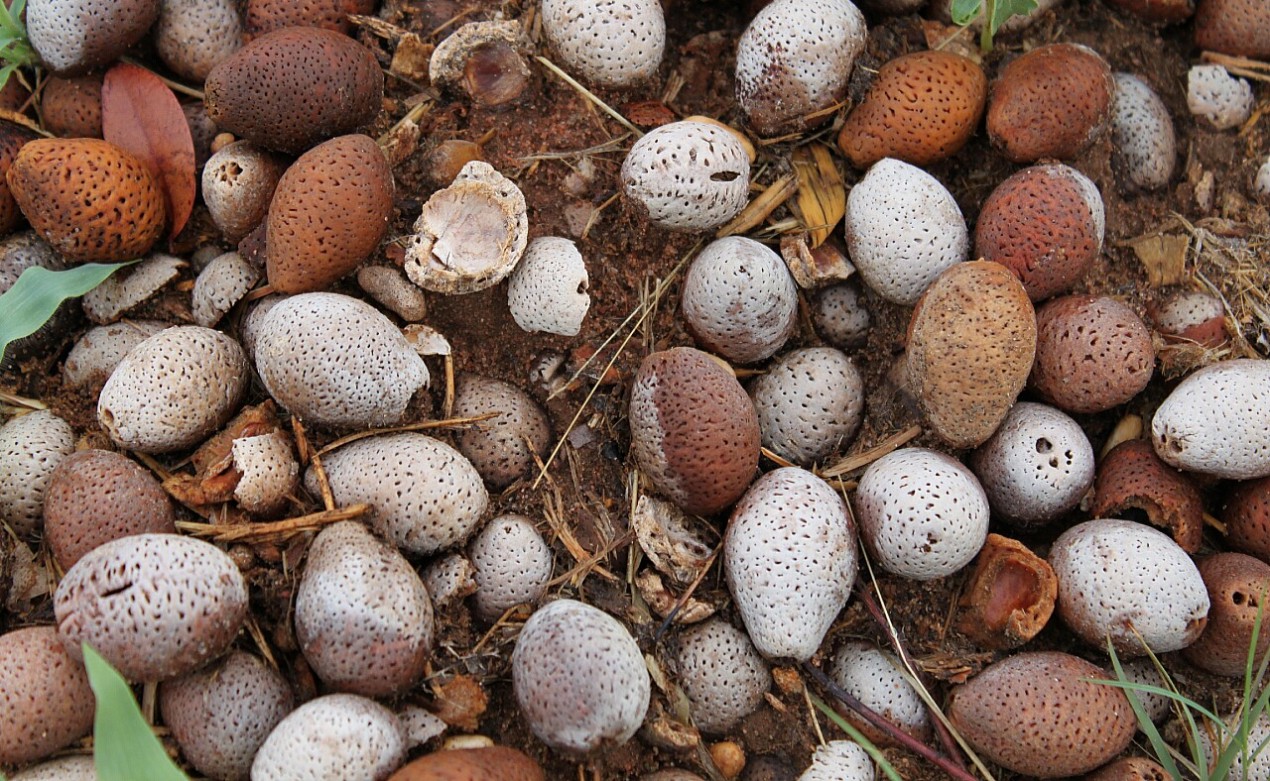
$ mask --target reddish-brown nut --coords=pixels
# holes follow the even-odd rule
[[[1035,302],[1069,290],[1081,280],[1102,249],[1105,224],[1104,203],[1096,185],[1076,169],[1059,163],[1028,168],[1014,174],[999,185],[984,203],[975,230],[975,256],[1005,265],[1020,278],[1030,298]]]
[[[1238,484],[1230,494],[1224,509],[1222,519],[1226,525],[1226,540],[1232,548],[1255,556],[1263,561],[1270,562],[1270,476]]]
[[[1109,66],[1101,56],[1089,48],[1077,44],[1059,43],[1042,46],[1019,57],[1006,65],[992,86],[987,112],[987,129],[991,140],[1011,162],[1028,163],[1043,158],[1071,159],[1088,147],[1106,126],[1114,93],[1114,82]]]
[[[538,763],[517,749],[503,746],[488,746],[483,748],[442,750],[425,755],[402,767],[389,777],[387,781],[544,781],[545,775]]]
[[[1200,48],[1230,55],[1261,59],[1270,58],[1270,6],[1262,0],[1200,0],[1194,21],[1195,43]]]
[[[1225,308],[1220,298],[1201,291],[1190,290],[1173,293],[1147,310],[1160,335],[1169,343],[1194,343],[1206,348],[1220,347],[1228,341],[1225,325]]]
[[[1183,473],[1171,467],[1161,460],[1148,440],[1128,440],[1118,445],[1107,454],[1098,468],[1093,505],[1090,510],[1091,516],[1106,518],[1122,517],[1123,512],[1133,509],[1144,511],[1151,524],[1166,530],[1184,551],[1194,554],[1199,549],[1203,531],[1203,498],[1193,482]]]
[[[1037,311],[1037,349],[1030,384],[1044,399],[1069,413],[1091,413],[1104,411],[1130,400],[1148,384],[1154,371],[1155,354],[1149,331],[1138,315],[1124,303],[1107,297],[1070,295],[1051,300]]]
[[[753,404],[731,372],[702,351],[682,347],[650,354],[644,359],[635,378],[630,401],[630,421],[633,453],[640,469],[650,478],[656,488],[686,512],[701,515],[711,515],[733,504],[753,480],[760,452],[760,429]]]
[[[34,132],[16,123],[0,121],[0,177],[6,175],[22,146],[38,137]],[[0,181],[0,236],[12,233],[21,223],[22,215],[6,181]]]
[[[1155,762],[1144,757],[1125,757],[1109,764],[1086,776],[1083,781],[1169,781],[1170,777],[1165,769]]]
[[[1255,672],[1270,648],[1270,631],[1266,631],[1267,617],[1265,613],[1270,604],[1270,564],[1248,555],[1232,552],[1222,552],[1199,560],[1197,566],[1208,590],[1210,601],[1209,621],[1204,631],[1195,642],[1183,650],[1183,655],[1195,666],[1219,675],[1241,677],[1245,675],[1257,623],[1262,622],[1251,664]]]
[[[1053,613],[1057,596],[1057,579],[1050,565],[1017,540],[990,533],[977,559],[974,570],[960,600],[959,630],[980,645],[999,650],[1017,647],[1032,639],[1045,627]]]
[[[302,155],[282,176],[273,195],[267,218],[266,248],[268,281],[278,292],[297,293],[323,290],[356,268],[376,248],[387,230],[393,206],[394,182],[389,164],[374,140],[364,135],[344,135],[325,142]]]
[[[973,134],[983,112],[987,96],[987,80],[980,66],[967,58],[946,51],[921,51],[899,57],[884,63],[865,98],[848,116],[838,138],[839,146],[857,168],[866,168],[886,156],[917,165],[924,165],[950,157],[962,148]]]
[[[43,87],[40,104],[45,129],[56,136],[68,138],[101,138],[103,134],[101,110],[101,95],[104,73],[98,73],[72,77],[50,76]]]
[[[147,470],[120,454],[103,450],[84,450],[73,454],[60,463],[53,473],[45,496],[44,509],[45,539],[60,567],[67,571],[84,555],[101,544],[120,537],[144,533],[175,533],[174,515],[170,500],[156,478]]]
[[[95,700],[83,665],[68,655],[54,626],[21,628],[0,636],[0,766],[25,764],[42,758],[89,733],[93,724]]]
[[[318,27],[346,34],[351,30],[348,15],[368,15],[374,12],[375,0],[247,0],[245,14],[245,36],[247,40],[278,29],[297,26]]]
[[[215,67],[208,76],[204,90],[208,116],[221,128],[266,148],[296,155],[321,140],[348,133],[372,121],[380,110],[383,91],[383,73],[373,54],[358,42],[340,33],[313,27],[288,27],[260,36]]]
[[[946,712],[954,727],[981,756],[1019,773],[1040,778],[1053,778],[1077,775],[1094,769],[1113,758],[1129,745],[1137,725],[1124,691],[1088,680],[1108,678],[1108,672],[1080,658],[1060,652],[1029,652],[1013,655],[993,664],[953,691]]]
[[[1027,382],[1037,347],[1037,327],[1032,305],[1022,284],[1002,265],[986,261],[972,261],[955,265],[936,278],[918,302],[909,325],[907,364],[909,380],[924,418],[943,441],[958,449],[979,446],[996,431]]]
[[[8,185],[19,207],[37,233],[69,260],[113,262],[129,260],[145,255],[163,232],[167,216],[163,190],[149,167],[135,156],[117,146],[98,139],[38,139],[24,144],[7,172]]]

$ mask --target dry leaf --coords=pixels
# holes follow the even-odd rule
[[[797,148],[792,155],[792,161],[798,180],[798,194],[792,205],[794,213],[809,233],[809,249],[816,249],[826,240],[845,213],[846,197],[845,186],[827,146],[818,142]]]
[[[1165,234],[1147,234],[1126,242],[1133,250],[1147,271],[1149,284],[1153,287],[1159,287],[1180,284],[1188,278],[1186,267],[1186,259],[1190,241],[1188,236]]]
[[[171,225],[170,237],[174,237],[182,230],[190,216],[196,196],[195,156],[192,136],[184,114],[175,95],[155,74],[138,66],[122,63],[110,69],[104,77],[101,100],[104,139],[126,150],[148,164],[164,188]]]

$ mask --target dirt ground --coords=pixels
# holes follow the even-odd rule
[[[618,199],[620,163],[633,138],[571,87],[535,63],[531,83],[519,101],[501,111],[475,108],[464,98],[427,91],[434,103],[421,121],[420,149],[397,167],[397,212],[389,236],[405,237],[435,185],[428,184],[428,153],[445,139],[482,140],[485,159],[518,183],[528,201],[530,237],[557,235],[576,239],[589,268],[592,308],[576,338],[523,333],[506,309],[506,284],[469,296],[429,296],[427,322],[451,340],[456,371],[481,373],[516,383],[546,403],[557,440],[572,431],[539,486],[523,480],[495,498],[496,510],[522,512],[573,532],[575,550],[553,533],[557,578],[551,592],[595,603],[627,622],[646,653],[672,672],[675,629],[655,638],[660,622],[632,592],[629,575],[640,562],[628,531],[632,467],[624,401],[630,377],[647,351],[692,343],[677,317],[678,279],[674,271],[698,240],[643,225]],[[1210,283],[1226,296],[1241,332],[1231,351],[1263,355],[1270,346],[1270,332],[1255,306],[1265,295],[1263,266],[1270,255],[1270,215],[1246,196],[1257,163],[1270,149],[1270,92],[1261,84],[1255,118],[1242,129],[1218,132],[1201,128],[1185,109],[1186,70],[1195,60],[1189,24],[1159,30],[1092,0],[1069,0],[1018,36],[1005,38],[984,64],[991,78],[1001,61],[1045,42],[1068,41],[1090,45],[1117,70],[1140,74],[1161,96],[1174,117],[1181,160],[1167,192],[1122,197],[1110,165],[1111,141],[1105,137],[1073,164],[1099,184],[1107,207],[1106,251],[1079,289],[1122,297],[1140,312],[1167,287],[1154,286],[1130,240],[1156,232],[1193,238],[1180,286],[1204,289]],[[552,779],[634,779],[657,768],[682,767],[713,774],[705,753],[672,724],[670,697],[657,687],[648,723],[635,740],[577,763],[548,751],[534,739],[517,713],[510,685],[510,657],[522,615],[491,628],[480,623],[461,605],[440,614],[440,635],[428,682],[408,699],[436,709],[445,698],[460,699],[470,677],[490,699],[471,729],[538,757]],[[668,45],[658,80],[643,89],[597,93],[607,104],[636,119],[704,114],[738,125],[732,82],[734,45],[750,16],[746,3],[723,0],[667,0]],[[953,630],[965,572],[925,585],[880,574],[875,587],[895,619],[901,643],[925,671],[935,695],[996,659]],[[776,688],[767,702],[727,737],[745,748],[749,780],[794,778],[807,764],[821,732],[831,740],[839,731],[811,709],[800,690]],[[874,324],[866,345],[852,352],[869,388],[864,426],[846,457],[920,422],[887,376],[901,352],[910,310],[867,297]],[[302,535],[280,549],[261,545],[248,556],[255,620],[286,673],[303,695],[317,691],[287,625],[297,560],[308,538]],[[972,226],[984,198],[1016,168],[990,149],[982,129],[960,154],[928,169],[950,189]],[[523,17],[520,3],[465,3],[461,0],[389,0],[377,14],[384,21],[434,42],[432,32],[453,18]],[[81,431],[95,428],[94,400],[62,389],[58,370],[64,349],[0,379],[0,388],[48,403]],[[928,46],[926,33],[918,17],[870,18],[869,47],[853,79],[852,96],[862,96],[877,66],[891,57]],[[1148,415],[1170,386],[1159,372],[1150,389],[1124,407],[1079,419],[1096,450],[1125,413]],[[1166,665],[1194,698],[1229,709],[1235,700],[1231,682],[1208,676],[1169,654]],[[865,637],[886,645],[886,636],[857,595],[839,618],[822,649],[827,655],[843,638]],[[816,136],[832,142],[832,125],[785,143],[760,146],[757,182],[764,186],[789,169],[790,150]],[[420,87],[389,76],[387,110],[374,130],[385,131],[419,101]],[[1103,663],[1054,620],[1027,648],[1068,650]],[[615,333],[614,344],[632,336],[597,388],[610,347],[563,393],[546,398]],[[935,781],[943,773],[897,748],[886,754],[909,781]],[[696,591],[735,619],[717,565]],[[410,421],[440,417],[442,395],[436,386],[412,403]],[[0,628],[51,621],[51,605],[39,600],[28,615],[0,617]],[[624,325],[663,279],[670,285],[640,327]],[[823,344],[806,318],[787,348]],[[1022,539],[1041,554],[1066,523]],[[364,29],[359,35],[388,62],[394,43]],[[187,316],[178,297],[151,305],[173,316]],[[848,186],[863,174],[837,159]],[[1209,490],[1211,512],[1221,508],[1221,485]],[[400,257],[391,241],[380,252],[382,261]],[[335,438],[334,432],[310,431],[317,445]],[[910,444],[941,447],[925,432]],[[1221,548],[1219,537],[1210,532],[1207,545]],[[770,220],[790,217],[783,206]],[[1184,366],[1197,356],[1177,355]],[[265,398],[257,384],[252,400]]]

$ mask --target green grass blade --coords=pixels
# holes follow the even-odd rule
[[[816,695],[808,691],[806,692],[814,706],[846,733],[858,744],[863,748],[887,777],[892,781],[903,781],[902,778],[877,747],[853,726]]]
[[[131,690],[124,678],[89,645],[85,643],[81,646],[90,683],[96,697],[96,709],[94,731],[94,762],[99,781],[188,781],[187,777],[170,759],[142,715]]]
[[[1126,697],[1133,711],[1140,730],[1145,734],[1156,755],[1156,759],[1172,778],[1179,779],[1183,777],[1169,751],[1169,746],[1146,712],[1145,708],[1137,697],[1128,696],[1126,691]],[[1123,689],[1138,687],[1128,680],[1112,643],[1108,637],[1107,648],[1117,679],[1116,681],[1095,681],[1093,682],[1117,686]]]
[[[60,304],[66,299],[81,296],[93,289],[118,269],[134,261],[116,264],[85,264],[63,271],[53,271],[40,267],[27,268],[10,289],[0,295],[0,355],[4,354],[10,344],[35,332],[51,318]]]

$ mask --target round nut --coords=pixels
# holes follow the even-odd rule
[[[25,537],[40,530],[46,493],[56,467],[74,451],[75,436],[70,424],[49,410],[38,410],[12,419],[0,427],[0,517],[17,533]]]
[[[661,3],[654,0],[543,0],[541,11],[543,34],[566,66],[580,75],[584,81],[610,88],[628,87],[655,74],[662,58],[665,42],[665,21]]]
[[[763,703],[772,681],[768,667],[746,634],[721,619],[716,618],[688,628],[680,635],[676,657],[680,683],[688,697],[693,724],[704,733],[726,733]]]
[[[652,130],[633,144],[623,163],[621,173],[624,194],[630,203],[654,224],[665,229],[693,232],[709,231],[727,222],[740,213],[747,203],[750,171],[749,160],[744,147],[733,132],[710,123],[685,120],[667,124]]]
[[[473,598],[477,612],[484,620],[493,622],[512,606],[527,603],[533,605],[544,595],[551,576],[554,562],[551,548],[530,519],[519,515],[504,515],[491,520],[469,544],[468,552],[477,585]]]
[[[522,389],[509,383],[478,375],[466,374],[461,376],[457,384],[453,414],[460,417],[475,417],[495,413],[495,417],[460,432],[456,442],[458,449],[470,460],[482,477],[492,486],[501,489],[529,473],[538,459],[545,457],[551,444],[551,428],[549,419],[540,405]]]
[[[93,726],[95,700],[83,665],[67,653],[54,626],[23,628],[0,635],[0,763],[6,766],[26,764],[40,759],[88,734]]]
[[[822,347],[793,350],[777,360],[769,370],[755,381],[752,392],[764,446],[792,462],[805,466],[821,461],[850,444],[862,420],[864,401],[863,380],[854,362],[838,349]]]
[[[589,283],[587,271],[582,256],[571,240],[555,237],[539,237],[530,242],[523,257],[512,274],[508,289],[508,305],[514,320],[521,329],[530,332],[542,332],[576,337],[590,306],[590,298],[586,292]]]

